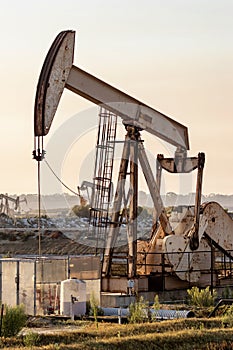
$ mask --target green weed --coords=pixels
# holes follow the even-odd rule
[[[142,296],[135,302],[130,304],[129,309],[129,315],[128,319],[130,323],[139,323],[148,322],[149,320],[149,307],[148,302],[144,300],[143,296]]]
[[[11,307],[6,305],[4,309],[4,314],[2,322],[2,336],[7,337],[11,337],[17,335],[20,330],[24,327],[26,323],[27,317],[25,313],[24,307],[23,305]]]
[[[34,346],[39,345],[41,338],[42,337],[38,334],[33,332],[30,332],[25,335],[23,340],[25,345],[29,347],[30,347]]]
[[[214,302],[217,296],[217,294],[215,290],[211,293],[209,286],[204,289],[199,289],[199,288],[194,286],[190,289],[187,290],[189,303],[190,304],[194,306],[203,307],[208,307],[214,305]]]

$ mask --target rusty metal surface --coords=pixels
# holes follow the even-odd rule
[[[171,173],[188,173],[194,170],[198,167],[198,158],[196,157],[191,157],[180,160],[177,163],[176,160],[173,158],[164,158],[163,155],[159,155],[158,154],[157,159],[163,169]]]
[[[221,205],[215,202],[209,202],[203,206],[204,208],[202,217],[208,217],[208,225],[205,231],[211,238],[213,240],[221,247],[226,250],[233,250],[233,234],[232,236],[233,228],[233,221],[226,211],[225,211]]]
[[[197,249],[199,245],[199,241],[198,237],[199,233],[200,213],[201,200],[202,190],[203,172],[205,161],[205,154],[201,152],[198,155],[198,169],[196,187],[195,207],[194,222],[194,229],[190,238],[190,248],[193,250]]]
[[[72,65],[73,59],[74,46],[75,32],[68,30],[69,31],[64,31],[58,34],[53,43],[46,57],[40,75],[37,87],[34,110],[34,132],[35,136],[43,136],[48,133],[63,91]]]
[[[166,257],[171,264],[173,270],[181,280],[186,280],[190,282],[198,282],[201,276],[201,272],[205,267],[206,271],[211,269],[211,262],[203,252],[211,249],[210,245],[214,247],[230,259],[233,260],[233,256],[229,253],[233,250],[233,239],[232,235],[233,229],[233,220],[219,204],[215,202],[210,202],[202,205],[202,213],[200,217],[200,221],[198,233],[199,246],[194,252],[190,247],[190,235],[187,233],[181,236],[174,235],[166,237],[163,242],[163,250],[166,254]],[[179,250],[180,254],[173,254]]]
[[[187,150],[180,147],[177,147],[176,151],[175,152],[174,158],[165,158],[163,154],[158,154],[157,157],[158,168],[162,168],[167,171],[171,173],[188,173],[198,168],[200,162],[199,157],[201,156],[195,157],[187,157]],[[204,158],[204,153],[203,156]]]

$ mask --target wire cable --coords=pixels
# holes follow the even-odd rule
[[[44,157],[44,160],[46,164],[52,173],[61,184],[67,189],[71,192],[79,197],[80,197],[80,194],[76,192],[67,186],[57,175],[49,164],[48,162]]]

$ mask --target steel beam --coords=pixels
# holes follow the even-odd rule
[[[181,146],[182,148],[189,149],[188,130],[186,127],[156,110],[130,96],[110,85],[81,69],[73,65],[71,69],[65,86],[70,90],[90,101],[98,105],[101,105],[107,109],[120,116],[125,124],[133,125],[146,131],[166,141],[167,142],[176,146]]]
[[[129,211],[128,236],[128,245],[129,249],[128,258],[128,278],[132,278],[136,277],[137,255],[137,227],[138,205],[138,138],[140,135],[137,128],[133,127],[130,127],[132,132],[131,136],[130,147],[130,196]]]
[[[160,222],[162,227],[165,234],[166,235],[172,234],[172,229],[166,214],[160,194],[160,192],[156,183],[154,179],[154,176],[151,168],[142,142],[139,142],[138,149],[138,155],[139,161],[141,165],[143,173],[149,189],[151,197],[153,201],[154,207],[156,211],[156,217],[159,217]]]

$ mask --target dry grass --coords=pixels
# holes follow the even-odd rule
[[[221,318],[213,319],[183,319],[133,325],[129,324],[123,325],[104,323],[99,323],[98,330],[94,324],[76,322],[72,331],[65,331],[66,325],[62,326],[60,331],[53,334],[39,334],[39,337],[35,337],[34,343],[28,344],[25,338],[2,339],[0,348],[5,349],[27,349],[70,350],[77,349],[81,350],[92,349],[105,349],[109,350],[130,349],[135,350],[139,349],[172,350],[187,350],[191,349],[224,350],[233,348],[233,328],[223,328]],[[29,332],[35,332],[32,328]],[[28,347],[24,347],[25,343],[27,343]]]

